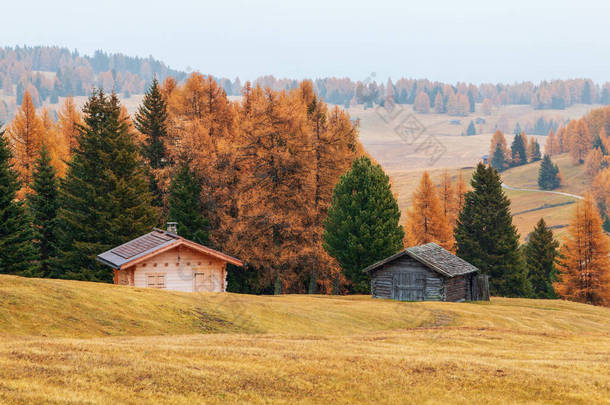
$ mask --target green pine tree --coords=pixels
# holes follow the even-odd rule
[[[168,114],[166,101],[164,99],[158,82],[155,76],[150,87],[144,95],[143,101],[136,114],[134,122],[136,129],[144,135],[144,142],[141,148],[142,155],[152,169],[158,169],[168,166],[169,162],[165,144],[168,132],[167,127]]]
[[[524,252],[528,269],[528,277],[532,286],[534,298],[556,298],[555,292],[552,284],[555,280],[556,271],[554,262],[558,252],[559,243],[554,238],[552,230],[546,226],[545,220],[541,218],[534,230],[530,235],[528,243],[524,246]]]
[[[333,199],[324,224],[323,245],[327,252],[338,261],[347,280],[351,283],[350,288],[351,292],[364,293],[370,291],[369,278],[362,270],[366,267],[403,249],[404,229],[399,225],[400,211],[391,189],[389,178],[379,165],[374,165],[366,156],[354,161],[350,171],[343,175],[333,191]]]
[[[528,296],[531,292],[531,287],[527,278],[527,269],[522,255],[519,249],[519,238],[510,213],[510,202],[501,187],[501,181],[497,170],[490,166],[486,166],[481,163],[477,166],[471,183],[473,190],[466,193],[464,207],[458,218],[455,234],[457,245],[457,255],[480,269],[482,273],[490,275],[490,291],[491,295],[512,296]]]
[[[201,182],[195,173],[190,169],[188,160],[179,165],[179,167],[171,182],[169,192],[169,220],[178,223],[178,234],[183,237],[194,241],[201,244],[208,243],[208,222],[202,215],[203,209],[200,196],[202,188]]]
[[[498,144],[491,159],[491,165],[499,171],[503,171],[504,170],[506,166],[506,162],[505,158],[504,151],[502,148],[502,145]]]
[[[467,128],[466,134],[467,136],[471,136],[476,135],[476,128],[473,121],[471,120]]]
[[[537,140],[534,140],[534,149],[532,153],[531,160],[533,162],[541,160],[542,156],[541,155],[540,145]]]
[[[111,269],[96,262],[96,255],[104,251],[150,231],[158,212],[151,206],[151,196],[148,190],[148,183],[141,164],[133,135],[129,132],[127,122],[120,118],[120,106],[116,93],[108,96],[101,90],[94,90],[83,110],[85,123],[77,140],[78,144],[68,165],[67,174],[61,183],[59,220],[61,228],[62,272],[61,277],[111,282],[113,277]]]
[[[37,261],[37,268],[34,275],[41,277],[57,277],[55,263],[58,253],[58,237],[59,233],[57,215],[59,207],[58,196],[58,182],[54,168],[51,164],[51,158],[47,148],[44,143],[34,167],[32,188],[33,193],[27,195],[27,204],[30,216],[33,222],[34,234],[34,245],[36,249]]]
[[[0,273],[9,274],[30,274],[35,267],[35,253],[32,241],[31,228],[22,203],[15,200],[16,194],[20,187],[11,162],[12,156],[4,130],[0,130]]]
[[[144,135],[144,141],[141,147],[141,153],[148,165],[147,173],[149,184],[149,190],[153,196],[152,204],[157,207],[163,207],[163,194],[158,182],[158,180],[154,173],[157,170],[167,166],[170,162],[165,143],[168,135],[167,122],[168,118],[167,105],[160,88],[158,81],[155,76],[150,88],[145,93],[142,104],[139,108],[135,116],[134,122],[136,129]]]
[[[607,156],[609,154],[606,148],[604,143],[601,138],[599,134],[595,137],[592,147],[592,149],[596,149],[596,148],[600,149],[600,150],[604,156]]]
[[[552,190],[558,188],[561,184],[561,178],[559,174],[559,169],[557,165],[552,162],[550,156],[547,154],[545,154],[539,169],[538,183],[540,188],[544,190]]]
[[[524,142],[520,132],[516,133],[511,146],[512,162],[514,166],[522,165],[527,163],[527,157],[526,146]]]

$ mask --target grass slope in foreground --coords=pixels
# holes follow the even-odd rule
[[[88,283],[0,276],[0,403],[22,404],[37,403],[232,403],[452,403],[475,404],[502,403],[553,403],[578,404],[607,403],[610,393],[610,309],[552,300],[494,299],[489,303],[402,303],[372,299],[362,296],[342,297],[298,296],[260,297],[232,294],[185,294]]]

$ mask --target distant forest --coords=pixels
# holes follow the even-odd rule
[[[347,107],[360,104],[370,107],[384,104],[389,99],[398,104],[413,104],[415,111],[422,113],[432,112],[464,117],[474,111],[476,103],[481,103],[482,114],[489,114],[494,107],[513,104],[530,105],[537,109],[563,109],[574,104],[599,104],[610,105],[610,83],[598,84],[589,79],[579,79],[544,81],[537,84],[526,82],[510,84],[496,84],[486,83],[477,85],[464,83],[450,84],[422,79],[411,79],[403,78],[393,81],[389,79],[385,83],[374,80],[354,81],[348,78],[327,77],[313,80],[314,91],[326,102]],[[91,57],[66,48],[46,46],[0,48],[0,96],[0,121],[6,121],[12,117],[21,103],[26,88],[37,106],[47,103],[56,104],[59,97],[89,95],[92,88],[101,88],[107,91],[113,90],[123,97],[128,97],[132,94],[143,94],[155,75],[161,82],[168,76],[174,77],[180,84],[187,76],[186,72],[172,69],[151,56],[147,58],[133,57],[118,53],[95,52]],[[270,75],[257,78],[254,82],[275,90],[290,90],[298,87],[297,79],[279,79]],[[244,83],[239,79],[214,78],[229,96],[241,95]]]

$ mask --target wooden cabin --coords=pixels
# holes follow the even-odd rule
[[[181,237],[176,234],[175,227],[167,231],[156,228],[151,232],[107,251],[97,256],[98,260],[114,269],[114,284],[148,288],[156,288],[186,292],[226,292],[226,264],[230,263],[237,266],[244,266],[241,261],[223,253]]]
[[[378,298],[394,299],[401,301],[449,301],[454,302],[489,299],[487,276],[481,275],[477,268],[434,243],[430,243],[408,248],[396,254],[370,266],[363,270],[371,275],[371,297]]]

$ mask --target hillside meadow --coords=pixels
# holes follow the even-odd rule
[[[0,403],[23,404],[36,403],[87,404],[164,402],[169,404],[206,403],[406,403],[451,404],[526,403],[579,404],[609,403],[610,391],[610,309],[560,301],[494,298],[488,303],[448,303],[432,302],[404,303],[372,299],[366,296],[254,296],[234,294],[188,294],[73,281],[30,279],[0,275]]]

